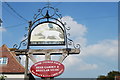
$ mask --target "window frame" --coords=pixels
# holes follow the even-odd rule
[[[6,57],[0,57],[0,65],[4,64],[2,65],[7,64],[8,64],[8,58]]]

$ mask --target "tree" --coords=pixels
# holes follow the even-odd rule
[[[97,78],[97,80],[114,80],[115,76],[116,76],[120,75],[120,72],[118,71],[112,71],[108,73],[107,76],[102,75]]]
[[[107,80],[107,77],[103,75],[102,75],[98,77],[97,80]]]

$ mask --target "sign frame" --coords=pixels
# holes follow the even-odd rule
[[[50,21],[46,21],[39,23],[35,25],[32,29],[30,29],[28,41],[28,46],[65,46],[66,42],[66,34],[64,28],[64,26],[62,27],[58,24],[54,22]],[[31,35],[33,30],[39,25],[45,24],[46,23],[50,23],[56,25],[61,29],[63,33],[63,38],[64,36],[63,40],[64,39],[62,43],[63,44],[54,44],[56,43],[50,44],[38,44],[40,43],[36,44],[32,44],[30,40],[31,40]],[[57,42],[57,41],[56,40],[56,42]],[[58,40],[58,42],[59,42],[59,41]]]

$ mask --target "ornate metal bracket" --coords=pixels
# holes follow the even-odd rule
[[[26,42],[28,38],[27,38],[23,40],[22,40],[19,45],[19,46],[16,44],[13,45],[13,48],[20,49],[22,45],[23,46],[26,46],[27,44],[27,42]]]
[[[73,46],[73,48],[78,49],[80,49],[80,44],[75,44],[74,41],[69,38],[70,34],[70,33],[67,32],[71,29],[70,27],[66,27],[67,23],[65,21],[63,24],[62,19],[62,15],[58,13],[60,11],[56,8],[52,7],[49,5],[48,6],[41,8],[43,9],[38,9],[38,13],[34,15],[33,19],[34,17],[34,19],[31,24],[29,28],[29,31],[31,31],[33,25],[34,26],[35,26],[39,24],[40,23],[48,21],[49,23],[49,21],[52,22],[56,23],[57,24],[61,24],[62,25],[64,29],[65,35],[66,49],[70,47],[68,46]],[[26,35],[24,36],[28,38],[26,38],[22,41],[20,42],[19,47],[16,43],[13,47],[19,49],[20,49],[20,48],[22,45],[25,46],[30,43],[29,42],[28,40],[30,36],[29,37],[29,32],[28,35],[28,36]]]
[[[57,16],[60,20],[62,17],[62,15],[58,13],[59,11],[56,7],[56,9],[53,7],[47,6],[45,7],[41,8],[43,9],[38,9],[38,13],[36,14],[34,14],[33,19],[34,17],[34,21],[35,21],[40,18],[52,18],[52,17]],[[49,17],[48,16],[47,14],[46,16],[47,11],[49,13]]]
[[[70,45],[71,46],[72,44],[75,49],[80,49],[80,44],[75,44],[74,41],[68,38],[68,45]]]

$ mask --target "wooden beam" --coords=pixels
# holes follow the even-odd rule
[[[37,61],[35,57],[31,54],[28,54],[28,57],[33,61],[31,62],[36,63]]]
[[[62,54],[62,55],[59,60],[60,63],[62,63],[68,55],[69,54],[66,53]]]
[[[51,60],[51,56],[50,53],[46,53],[48,54],[45,54],[45,60]]]
[[[39,55],[44,55],[48,53],[50,53],[50,55],[59,55],[64,53],[73,54],[79,54],[80,53],[80,49],[29,49],[29,50],[28,54]],[[16,55],[26,55],[25,51],[26,53],[26,49],[22,49],[14,51],[16,52]]]

